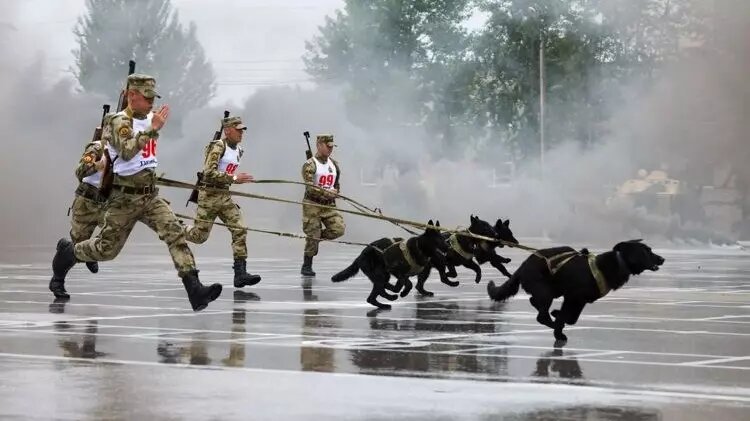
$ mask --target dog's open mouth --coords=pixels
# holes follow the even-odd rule
[[[653,271],[657,271],[659,270],[659,266],[660,265],[656,264],[651,267],[652,272]]]

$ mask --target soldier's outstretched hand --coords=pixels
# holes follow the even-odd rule
[[[254,177],[252,175],[245,173],[238,173],[236,177],[237,177],[235,182],[238,184],[242,184],[252,182],[254,181]]]
[[[165,104],[161,106],[158,110],[154,112],[151,123],[151,126],[157,131],[161,129],[164,125],[169,115],[169,106]]]

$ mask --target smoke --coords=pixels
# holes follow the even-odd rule
[[[650,241],[676,240],[683,236],[708,240],[717,238],[704,222],[680,234],[674,233],[675,216],[650,212],[626,202],[608,201],[622,181],[636,176],[637,169],[666,169],[669,176],[697,185],[715,185],[713,168],[729,162],[737,172],[733,182],[750,184],[750,177],[743,166],[749,153],[747,141],[748,89],[742,77],[749,73],[747,3],[735,0],[732,21],[719,24],[715,38],[685,57],[660,69],[652,89],[643,92],[641,79],[629,81],[629,102],[620,105],[607,125],[608,135],[586,148],[576,141],[564,142],[546,151],[543,174],[536,159],[508,164],[510,152],[497,145],[493,148],[445,149],[442,157],[434,155],[439,142],[419,127],[353,124],[343,87],[320,87],[310,90],[274,87],[259,90],[238,108],[230,108],[232,114],[242,116],[249,128],[243,142],[245,153],[240,169],[257,177],[299,180],[306,147],[302,131],[315,133],[333,133],[339,146],[333,155],[341,162],[343,193],[390,215],[422,222],[438,218],[443,226],[468,225],[470,213],[491,221],[509,218],[517,238],[547,236],[561,244],[610,246],[621,239],[643,237]],[[67,211],[76,183],[71,171],[98,120],[97,111],[105,99],[74,92],[71,82],[64,81],[47,88],[38,83],[44,58],[25,70],[13,67],[13,50],[24,43],[9,36],[0,41],[0,51],[6,59],[0,66],[0,93],[6,102],[0,121],[8,134],[2,159],[0,183],[4,219],[0,229],[4,244],[52,244],[69,229]],[[217,128],[224,107],[203,107],[189,113],[182,121],[183,137],[165,136],[159,140],[160,170],[173,179],[193,180],[202,163],[203,149]],[[301,232],[300,206],[239,198],[246,222],[251,227]],[[346,214],[347,240],[364,241],[406,233],[387,223]],[[297,185],[238,185],[237,190],[299,200],[303,189]],[[177,212],[192,214],[195,206],[185,209],[186,190],[162,189]],[[227,251],[226,234],[212,234],[222,239],[213,239],[202,247]],[[711,221],[723,221],[727,216],[718,211]],[[360,123],[363,112],[355,115]]]
[[[71,81],[62,81],[47,87],[43,82],[47,62],[41,54],[25,69],[16,65],[31,46],[11,24],[0,28],[0,54],[5,58],[0,65],[0,95],[3,99],[3,111],[0,115],[0,125],[4,131],[3,152],[0,156],[0,193],[2,200],[2,222],[0,226],[1,245],[50,243],[67,232],[67,208],[72,201],[75,180],[73,170],[87,140],[98,122],[97,110],[100,99],[74,92]],[[15,2],[9,2],[4,8],[6,20],[12,23],[17,10]],[[90,114],[79,110],[93,110]]]

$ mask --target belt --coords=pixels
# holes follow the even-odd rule
[[[199,183],[198,186],[200,187],[218,189],[229,190],[229,185],[223,184],[215,184]]]
[[[122,192],[126,194],[141,195],[155,194],[158,193],[158,188],[155,187],[155,185],[151,185],[135,187],[118,185],[113,185],[112,189],[118,191]]]
[[[80,183],[75,192],[75,194],[87,199],[97,202],[104,202],[107,200],[100,193],[98,188],[94,186],[87,183]]]
[[[335,203],[335,199],[328,199],[320,198],[319,196],[306,193],[303,199],[313,202],[317,204],[328,206],[334,206],[336,202]]]

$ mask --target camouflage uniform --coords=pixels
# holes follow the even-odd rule
[[[98,236],[72,245],[65,239],[59,240],[53,264],[53,277],[50,283],[50,289],[59,298],[69,298],[64,288],[64,279],[67,272],[77,261],[102,261],[114,259],[122,249],[136,222],[140,221],[156,232],[161,240],[167,244],[175,267],[184,284],[194,310],[200,310],[221,293],[221,285],[217,284],[205,288],[198,279],[194,259],[185,239],[184,229],[171,210],[168,202],[158,196],[154,183],[156,178],[155,170],[157,163],[155,149],[158,132],[150,126],[151,114],[134,122],[133,110],[129,107],[108,118],[104,129],[104,137],[110,140],[108,148],[114,162],[114,182],[104,218],[104,225]],[[128,90],[137,90],[146,98],[158,97],[153,77],[145,75],[133,74],[128,77]],[[145,130],[133,130],[136,124]]]
[[[76,196],[71,207],[72,215],[70,236],[72,241],[76,243],[90,238],[96,227],[102,223],[105,199],[99,194],[98,187],[84,180],[99,172],[96,168],[96,162],[103,158],[104,148],[101,141],[95,141],[88,144],[75,170],[75,174],[80,183],[75,192]]]
[[[234,173],[244,152],[239,144],[234,144],[226,138],[212,141],[205,149],[204,162],[200,187],[227,190],[226,192],[209,192],[201,189],[198,194],[196,218],[194,225],[186,228],[186,239],[191,242],[201,244],[207,240],[212,229],[214,220],[218,217],[224,224],[245,227],[244,221],[238,205],[233,201],[228,190],[230,186],[235,180]],[[234,283],[236,287],[254,285],[260,281],[260,276],[248,274],[246,269],[247,248],[246,244],[247,230],[240,228],[228,228],[231,233],[235,275]],[[222,128],[234,127],[240,130],[247,130],[239,117],[229,117],[222,121]]]
[[[103,158],[104,148],[102,140],[98,140],[88,144],[75,170],[75,174],[79,181],[79,185],[75,192],[75,198],[70,209],[72,213],[70,235],[72,243],[77,243],[89,239],[97,226],[101,226],[103,222],[105,198],[99,193],[98,186],[102,172],[96,169],[96,163]],[[98,265],[97,261],[85,262],[89,270],[93,273],[98,273]]]
[[[341,237],[345,231],[345,223],[340,213],[332,209],[326,209],[315,206],[303,205],[302,210],[302,221],[304,233],[309,237],[332,240]],[[316,160],[324,165],[330,163],[335,168],[336,176],[335,181],[331,187],[325,190],[309,186],[305,190],[304,201],[334,207],[336,206],[335,198],[340,189],[340,167],[337,162],[330,157],[326,158],[317,156],[309,159],[303,164],[301,173],[304,182],[308,184],[314,184],[317,167]],[[305,242],[304,259],[302,270],[303,275],[315,275],[312,271],[312,258],[318,254],[319,240],[307,238]],[[333,135],[317,135],[317,141],[333,145]]]

